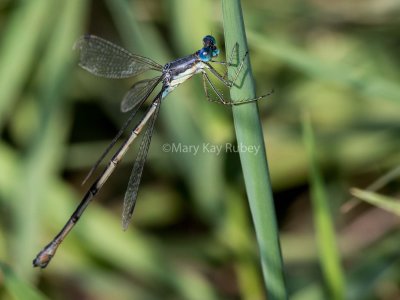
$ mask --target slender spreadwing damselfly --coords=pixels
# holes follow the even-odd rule
[[[121,137],[133,119],[138,110],[159,84],[162,88],[155,96],[145,114],[116,151],[101,174],[93,183],[70,218],[61,230],[55,237],[36,257],[32,262],[35,267],[45,268],[55,254],[59,246],[77,222],[88,205],[107,180],[123,157],[132,143],[147,125],[143,136],[129,181],[124,200],[122,219],[122,226],[124,230],[128,227],[135,207],[139,185],[145,161],[149,148],[155,122],[163,99],[179,85],[198,73],[202,74],[205,93],[208,100],[226,105],[236,105],[256,101],[267,96],[271,93],[260,96],[253,99],[247,99],[233,102],[224,98],[222,94],[211,81],[210,76],[214,77],[229,88],[233,86],[242,68],[246,54],[237,66],[237,70],[231,81],[226,73],[221,75],[210,63],[215,63],[223,65],[227,68],[232,65],[232,58],[237,46],[232,50],[230,61],[224,62],[212,60],[220,54],[215,38],[209,35],[203,38],[203,48],[190,55],[170,62],[163,66],[148,58],[134,54],[108,41],[93,35],[87,35],[80,38],[76,43],[74,48],[80,52],[79,65],[88,72],[100,77],[121,79],[136,76],[148,70],[159,71],[160,75],[154,78],[138,81],[128,90],[121,103],[121,110],[125,112],[132,111],[125,123],[87,175],[84,182],[91,176],[105,157]],[[210,97],[209,86],[215,97]]]

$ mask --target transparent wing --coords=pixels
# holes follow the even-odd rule
[[[135,83],[129,90],[124,97],[121,103],[121,111],[126,112],[141,105],[149,96],[155,88],[161,81],[163,77],[159,76],[152,79],[146,79]]]
[[[123,48],[103,39],[93,35],[86,35],[78,39],[73,48],[80,50],[80,57],[79,64],[82,68],[95,75],[108,78],[125,78],[134,76],[151,69],[152,70],[162,71],[162,66],[148,58],[133,54]]]
[[[139,186],[142,174],[145,161],[147,156],[152,135],[156,118],[158,114],[160,106],[160,98],[154,100],[158,102],[157,108],[150,120],[141,143],[137,157],[135,161],[134,165],[129,181],[127,189],[124,200],[122,219],[122,226],[124,230],[126,230],[130,222],[135,207],[138,191]]]

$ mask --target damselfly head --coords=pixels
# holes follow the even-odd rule
[[[197,52],[198,57],[204,62],[208,62],[209,61],[214,57],[218,56],[219,52],[219,48],[218,50],[216,46],[207,46],[209,47],[204,47],[198,51]]]
[[[216,40],[213,36],[209,35],[208,35],[203,38],[203,43],[204,47],[202,49],[198,51],[198,55],[201,60],[206,62],[211,60],[213,57],[217,57],[219,54],[219,50],[216,45]]]

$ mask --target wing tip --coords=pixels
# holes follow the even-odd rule
[[[130,216],[126,217],[123,217],[122,222],[122,227],[123,231],[126,231],[128,229],[132,215],[131,213]]]

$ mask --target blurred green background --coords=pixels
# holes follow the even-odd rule
[[[81,181],[127,117],[119,111],[120,100],[134,80],[107,80],[92,76],[77,66],[77,53],[71,50],[75,40],[83,33],[96,34],[139,54],[150,57],[161,64],[194,52],[201,47],[201,38],[208,34],[214,35],[224,50],[221,5],[219,1],[201,0],[106,0],[102,1],[0,0],[0,299],[264,299],[265,295],[256,244],[237,153],[224,150],[219,154],[202,151],[204,145],[227,146],[235,142],[230,108],[207,102],[202,89],[201,78],[195,78],[181,86],[163,102],[144,172],[132,224],[126,232],[121,231],[120,219],[123,197],[137,148],[133,147],[45,270],[32,269],[32,261],[37,253],[61,228],[89,186],[81,186]],[[323,180],[316,180],[330,211],[327,223],[334,228],[340,255],[336,267],[343,272],[346,285],[342,288],[345,299],[400,299],[400,254],[399,217],[395,213],[393,198],[399,195],[400,77],[400,2],[387,0],[357,1],[268,1],[248,0],[242,2],[252,65],[259,95],[275,88],[272,96],[259,102],[280,230],[288,293],[291,299],[331,299],[328,274],[320,262],[330,258],[317,245],[325,239],[318,221],[321,211],[310,201],[309,162],[305,145],[313,134],[315,167]],[[351,187],[373,190],[390,198],[368,193],[365,197],[376,196],[375,204],[392,203],[386,210],[352,198]],[[164,144],[200,146],[198,154],[164,151]],[[303,115],[308,115],[314,133],[305,130]]]

